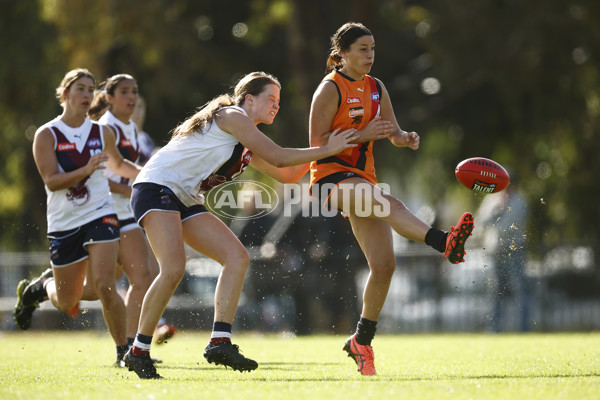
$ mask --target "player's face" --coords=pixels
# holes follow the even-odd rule
[[[81,77],[72,83],[65,95],[66,107],[75,111],[78,113],[86,114],[90,107],[94,95],[95,85],[93,80],[88,77]]]
[[[138,99],[138,87],[136,81],[128,79],[119,82],[119,83],[115,89],[113,95],[109,94],[107,97],[112,106],[112,111],[115,116],[127,123],[135,110]]]
[[[360,37],[350,46],[349,50],[342,52],[342,56],[344,61],[344,66],[342,67],[342,71],[352,77],[361,80],[363,75],[369,73],[374,62],[375,50],[375,44],[373,36],[366,35]]]
[[[280,94],[280,87],[274,84],[268,84],[259,95],[253,97],[253,119],[257,124],[259,123],[272,124],[279,110]]]

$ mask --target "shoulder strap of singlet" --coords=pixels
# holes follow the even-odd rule
[[[341,105],[342,98],[340,89],[336,81],[332,79],[328,79],[324,81],[333,83],[337,91],[338,95],[338,110]]]

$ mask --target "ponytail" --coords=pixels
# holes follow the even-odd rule
[[[331,72],[335,69],[342,66],[343,62],[341,55],[335,51],[332,50],[327,60],[325,74],[327,74]]]
[[[224,94],[213,99],[198,109],[196,113],[172,130],[172,138],[186,136],[200,131],[212,122],[216,111],[223,107],[235,105],[234,98],[228,94]]]
[[[267,85],[272,84],[282,87],[280,83],[274,76],[264,72],[252,72],[241,78],[234,89],[234,93],[221,95],[213,99],[197,110],[195,114],[172,130],[172,138],[186,136],[200,131],[204,129],[213,122],[214,115],[220,108],[234,105],[243,106],[247,95],[251,95],[256,96],[263,92]]]
[[[92,103],[88,112],[88,116],[91,120],[98,121],[102,116],[111,106],[107,98],[107,94],[105,89],[95,91]]]

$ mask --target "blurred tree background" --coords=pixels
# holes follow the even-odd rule
[[[391,183],[393,192],[415,209],[426,204],[438,213],[438,227],[451,223],[459,211],[477,207],[482,198],[462,188],[453,176],[454,166],[466,157],[481,156],[495,159],[520,178],[518,184],[528,196],[531,218],[528,234],[530,252],[538,256],[563,243],[579,243],[598,248],[600,209],[594,196],[600,170],[600,142],[598,127],[600,112],[599,58],[600,50],[600,3],[594,0],[562,1],[481,0],[476,2],[437,0],[414,1],[400,0],[231,0],[227,2],[178,0],[44,0],[32,1],[0,0],[3,60],[0,64],[0,139],[0,251],[45,250],[45,193],[31,155],[31,140],[36,128],[62,112],[53,94],[66,71],[79,66],[89,68],[100,82],[114,73],[129,73],[135,76],[148,105],[145,128],[160,145],[168,139],[168,132],[209,99],[230,89],[241,75],[260,69],[276,75],[283,83],[281,110],[274,125],[262,128],[279,143],[288,146],[307,146],[308,115],[312,93],[323,77],[330,36],[346,21],[361,21],[373,31],[378,48],[372,74],[383,81],[391,96],[400,126],[421,134],[421,150],[414,152],[378,142],[376,160],[380,181]]]

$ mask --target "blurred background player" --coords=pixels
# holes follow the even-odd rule
[[[138,149],[139,156],[137,160],[137,164],[143,166],[160,147],[157,146],[152,138],[144,129],[144,124],[146,115],[147,105],[145,98],[138,93],[138,101],[130,119],[137,125]],[[177,331],[174,325],[167,323],[163,314],[159,321],[153,336],[157,344],[166,343],[167,340],[174,336]],[[146,239],[148,250],[148,266],[153,279],[159,274],[159,265]]]
[[[485,196],[478,211],[478,220],[484,221],[486,226],[483,237],[485,249],[493,253],[493,262],[495,277],[495,284],[493,288],[493,309],[491,315],[489,330],[493,332],[499,332],[510,330],[511,324],[517,331],[524,332],[529,331],[531,322],[531,278],[526,275],[527,255],[527,226],[528,210],[526,198],[519,188],[518,177],[515,171],[510,171],[511,183],[504,191],[490,195]]]
[[[137,327],[143,298],[152,280],[152,275],[148,266],[148,247],[146,239],[141,229],[135,221],[130,204],[131,188],[129,179],[124,178],[109,171],[105,171],[109,184],[120,226],[120,243],[117,261],[117,270],[124,272],[129,282],[129,286],[125,295],[125,301],[127,312],[127,336],[128,344],[132,346]],[[88,114],[92,120],[96,120],[103,125],[110,126],[116,134],[115,143],[122,157],[135,164],[139,158],[137,126],[131,119],[138,101],[138,86],[136,80],[129,74],[116,74],[100,84],[100,89],[96,93]],[[94,292],[85,294],[86,300],[93,300]]]

